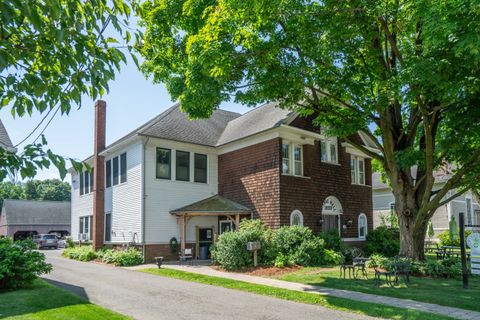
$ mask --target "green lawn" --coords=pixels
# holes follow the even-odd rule
[[[369,280],[362,279],[357,280],[345,279],[339,277],[339,268],[330,269],[310,268],[306,268],[301,270],[277,277],[278,279],[307,284],[362,292],[407,299],[472,310],[476,311],[480,311],[480,305],[479,301],[480,293],[480,277],[470,277],[470,289],[466,290],[462,288],[462,282],[458,279],[439,279],[411,277],[411,284],[405,285],[402,281],[398,287],[388,287],[383,280],[383,285],[379,288],[374,287],[374,276],[373,271],[369,271]]]
[[[0,293],[0,319],[17,320],[57,320],[77,320],[106,319],[113,320],[129,318],[90,303],[78,297],[39,279],[29,288],[13,291],[9,291]]]
[[[370,303],[360,302],[352,300],[334,297],[324,296],[316,294],[289,290],[228,279],[197,274],[170,269],[152,269],[143,269],[139,271],[166,277],[178,279],[221,287],[258,294],[297,302],[320,305],[328,308],[347,311],[377,317],[388,319],[429,320],[435,320],[452,319],[452,318],[411,310]]]

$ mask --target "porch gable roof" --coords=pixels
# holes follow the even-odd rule
[[[180,208],[170,211],[171,214],[179,216],[184,215],[208,215],[231,214],[250,214],[252,210],[249,208],[243,205],[221,196],[217,194],[211,197],[201,200]]]

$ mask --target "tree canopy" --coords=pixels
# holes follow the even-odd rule
[[[432,1],[422,0],[371,1],[359,0],[336,1],[274,0],[146,0],[138,10],[145,31],[138,50],[145,59],[141,69],[156,82],[163,82],[174,99],[178,99],[182,108],[193,118],[207,117],[224,101],[231,100],[251,105],[267,101],[278,101],[280,107],[293,109],[303,115],[312,117],[315,124],[327,129],[327,134],[337,135],[379,163],[390,181],[396,200],[401,233],[401,254],[423,259],[423,243],[428,222],[437,207],[449,200],[448,191],[454,190],[452,197],[480,183],[480,163],[480,12],[477,1],[469,0]],[[375,144],[379,152],[375,152],[347,138],[358,131],[365,133]],[[452,176],[442,189],[434,190],[434,170],[446,170]],[[416,174],[412,174],[411,166],[417,166]]]
[[[0,207],[5,199],[41,200],[62,201],[71,201],[71,187],[69,183],[61,181],[57,179],[48,179],[46,180],[30,180],[24,183],[0,182]]]
[[[0,181],[9,173],[20,172],[22,178],[33,177],[38,169],[49,167],[51,163],[58,167],[62,178],[66,173],[65,159],[48,149],[46,140],[42,134],[49,122],[58,114],[68,114],[73,106],[81,106],[81,99],[84,94],[94,100],[109,90],[109,83],[126,60],[125,55],[118,44],[119,40],[105,35],[107,27],[114,31],[128,43],[131,35],[125,29],[130,11],[130,6],[122,0],[109,1],[105,0],[71,0],[29,1],[13,0],[0,2],[0,108],[10,108],[12,115],[18,117],[31,115],[35,112],[43,114],[43,119],[32,132],[25,132],[26,147],[17,154],[4,150],[0,153]],[[79,169],[80,164],[74,160],[73,165]]]

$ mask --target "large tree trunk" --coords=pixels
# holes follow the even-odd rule
[[[425,260],[424,249],[424,244],[430,215],[424,213],[420,210],[415,190],[404,181],[401,183],[407,186],[400,192],[394,193],[395,199],[396,213],[398,217],[400,236],[400,248],[399,255],[401,256],[419,260]]]

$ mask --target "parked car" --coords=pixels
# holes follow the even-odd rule
[[[67,247],[67,243],[65,238],[58,238],[57,244],[58,242],[58,248],[65,248]]]
[[[41,234],[39,235],[35,235],[33,239],[33,241],[37,244],[37,248],[39,249],[46,248],[53,248],[58,249],[58,243],[57,236],[52,234]]]

